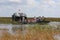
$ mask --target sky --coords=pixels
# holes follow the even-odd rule
[[[36,17],[40,16],[51,17],[60,17],[60,0],[0,0],[0,17],[11,17],[13,13],[18,12],[19,8],[21,11],[22,12],[24,13],[27,14],[28,17],[32,17],[36,16]]]

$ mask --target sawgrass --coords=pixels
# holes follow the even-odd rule
[[[54,28],[49,25],[43,25],[35,24],[34,27],[32,27],[30,26],[25,29],[25,32],[20,31],[22,30],[17,30],[17,33],[13,35],[7,32],[3,32],[2,34],[3,34],[0,38],[0,40],[54,40],[53,35],[60,34],[60,29]],[[59,25],[59,27],[60,27],[60,26]]]

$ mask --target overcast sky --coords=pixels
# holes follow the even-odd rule
[[[19,9],[21,9],[21,12],[25,13],[25,15],[26,13],[28,17],[39,16],[52,17],[60,17],[60,0],[0,0],[0,17],[11,17],[11,16],[14,12],[18,12]]]

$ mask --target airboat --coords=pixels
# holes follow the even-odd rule
[[[40,17],[39,15],[39,17],[35,17],[35,16],[31,18],[27,17],[28,16],[24,13],[18,12],[17,13],[13,13],[12,17],[12,21],[14,21],[18,23],[26,24],[30,24],[41,23],[39,24],[44,23],[49,23],[51,21],[46,21],[44,16]],[[19,9],[19,11],[20,11],[20,10]]]

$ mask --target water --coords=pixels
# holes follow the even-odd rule
[[[60,27],[60,22],[51,22],[48,24],[54,28],[56,28]],[[54,40],[60,40],[60,34],[55,35],[53,36]]]
[[[25,32],[25,28],[32,26],[32,27],[35,26],[30,24],[26,25],[28,24],[23,25],[19,25],[7,24],[0,24],[0,29],[8,29],[6,30],[0,30],[0,36],[4,35],[2,33],[7,31],[8,32],[11,34],[15,34],[16,32],[17,31],[13,31],[12,28],[15,28],[15,30],[21,28],[22,26],[24,31],[22,32]],[[56,28],[59,26],[60,26],[60,22],[51,22],[47,24],[49,25]],[[54,35],[54,39],[60,40],[60,35]]]
[[[59,26],[60,26],[60,22],[51,22],[47,24],[51,26],[53,27],[56,28]]]
[[[60,40],[60,34],[56,35],[54,35],[54,39],[56,40]]]
[[[60,22],[50,22],[49,25],[60,25]]]
[[[12,28],[17,28],[15,29],[21,28],[21,26],[24,28],[28,28],[26,27],[31,26],[33,27],[35,25],[29,25],[31,24],[26,25],[28,24],[22,25],[18,25],[8,24],[0,24],[0,29],[5,29],[9,30],[10,33],[12,33]],[[59,24],[60,26],[60,22],[51,22],[47,24],[49,25],[56,28],[58,27]],[[23,30],[24,30],[25,29],[23,29]]]
[[[22,28],[22,30],[26,30],[24,29],[26,28],[30,25],[28,24],[29,25],[24,24],[26,25],[20,25],[8,24],[0,24],[0,29],[8,29],[6,30],[0,30],[0,34],[3,34],[1,33],[7,31],[11,34],[12,34],[16,33],[16,29],[17,30]],[[31,25],[29,26],[33,26],[35,25]]]

